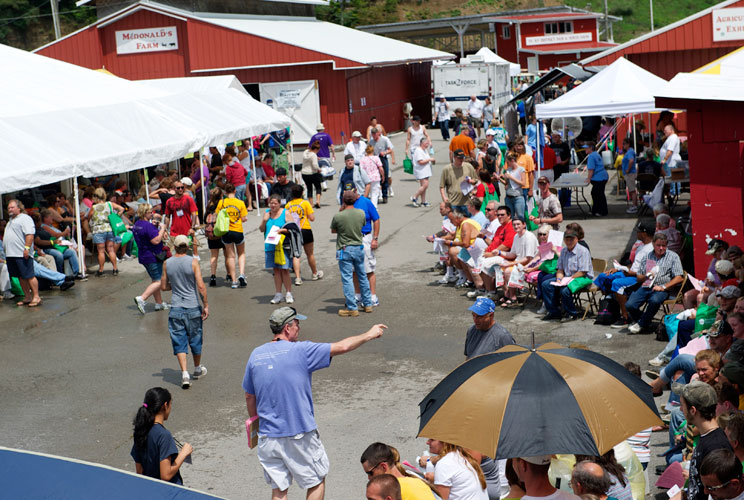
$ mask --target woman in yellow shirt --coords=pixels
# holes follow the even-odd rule
[[[302,197],[304,189],[301,185],[294,185],[290,191],[291,200],[285,206],[287,222],[296,222],[301,229],[303,244],[303,248],[308,260],[312,273],[312,280],[318,280],[322,278],[324,274],[322,270],[317,269],[316,261],[314,255],[314,238],[310,222],[315,220],[314,211],[310,203]],[[298,256],[293,259],[293,267],[295,274],[295,285],[302,285],[301,272],[301,261]]]
[[[246,287],[247,284],[244,273],[245,267],[245,246],[243,228],[242,223],[247,220],[247,210],[244,202],[236,197],[236,187],[230,183],[225,184],[225,192],[227,197],[222,199],[218,204],[216,208],[217,215],[224,208],[226,211],[230,221],[228,232],[221,237],[222,241],[225,247],[226,265],[227,269],[232,281],[231,288]],[[236,281],[235,258],[237,252],[239,271],[240,273]]]

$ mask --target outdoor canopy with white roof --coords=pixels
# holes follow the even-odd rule
[[[656,108],[654,96],[667,84],[665,80],[622,58],[620,58],[593,77],[560,97],[548,103],[536,105],[536,115],[537,119],[584,116],[614,116],[645,112],[653,112],[660,111]]]
[[[255,100],[230,84],[222,89],[189,90],[189,85],[178,84],[172,89],[129,81],[53,59],[0,45],[0,62],[3,68],[3,77],[0,81],[0,146],[7,154],[0,170],[0,193],[10,192],[81,176],[92,177],[126,172],[170,161],[206,147],[282,129],[290,125],[287,117]]]
[[[475,55],[483,56],[485,62],[491,63],[510,64],[510,76],[519,76],[521,73],[521,69],[520,64],[512,63],[503,58],[499,56],[487,47],[483,47],[477,51]]]

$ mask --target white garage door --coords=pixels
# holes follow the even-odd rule
[[[321,122],[318,87],[316,79],[305,81],[259,83],[260,101],[286,114],[291,119],[294,142],[298,144],[307,144],[311,136],[316,133],[316,125]]]

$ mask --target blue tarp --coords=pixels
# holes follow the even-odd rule
[[[183,487],[128,472],[97,464],[48,455],[0,447],[0,477],[2,481],[0,497],[21,500],[29,499],[38,500],[130,500],[134,498],[141,498],[151,500],[203,500],[220,498]]]

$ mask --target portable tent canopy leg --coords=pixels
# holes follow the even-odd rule
[[[259,192],[257,179],[256,176],[256,168],[255,159],[257,151],[253,147],[253,138],[251,138],[251,148],[250,150],[252,166],[253,174],[252,172],[253,177],[255,193],[255,199],[257,208],[256,211],[257,211],[256,216],[261,217]]]
[[[83,245],[82,236],[80,212],[79,190],[78,186],[77,175],[73,179],[73,187],[75,203],[75,218],[77,239],[77,247],[78,259],[80,267],[80,272],[84,278],[87,274],[85,260],[85,249]]]

